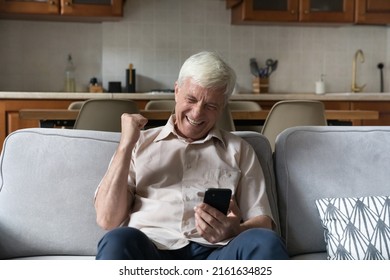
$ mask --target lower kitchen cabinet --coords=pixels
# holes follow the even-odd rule
[[[378,111],[379,113],[379,119],[377,120],[363,120],[363,125],[372,126],[389,126],[390,124],[390,102],[386,101],[355,101],[351,103],[351,110],[371,110]]]
[[[67,109],[70,103],[78,100],[40,100],[34,99],[10,100],[6,100],[0,100],[0,146],[2,146],[3,142],[8,134],[9,134],[16,130],[24,128],[39,127],[39,121],[31,120],[21,120],[19,117],[19,110],[24,109]]]
[[[18,112],[23,109],[67,109],[70,103],[87,99],[82,93],[78,98],[76,93],[71,93],[77,96],[63,99],[55,98],[51,100],[49,96],[46,98],[24,98],[14,99],[8,98],[4,99],[0,99],[0,146],[2,146],[3,142],[8,134],[21,128],[39,127],[39,121],[35,120],[21,119]],[[308,94],[307,97],[297,96],[292,98],[296,99],[321,100],[324,104],[326,109],[331,110],[370,110],[379,112],[379,119],[375,120],[356,120],[349,123],[353,125],[364,125],[371,126],[375,125],[382,126],[386,126],[390,125],[390,99],[380,100],[350,100],[351,96],[341,100],[339,99],[335,100],[325,95],[320,96],[313,94]],[[283,100],[292,99],[291,94],[261,94],[239,95],[232,96],[232,100],[249,100],[257,102],[263,109],[268,110],[277,102]],[[135,101],[140,109],[144,109],[145,105],[149,100],[153,100],[156,96],[151,95],[150,98],[146,98],[145,94],[121,94],[116,98],[128,98]],[[347,123],[349,120],[339,120],[339,124]],[[172,96],[166,99],[172,99],[175,97]]]

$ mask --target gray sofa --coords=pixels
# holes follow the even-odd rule
[[[20,130],[9,135],[4,143],[0,160],[0,259],[93,259],[98,241],[105,232],[96,225],[93,199],[95,189],[105,172],[111,157],[119,140],[119,133],[102,132],[83,130],[37,128]],[[278,136],[274,155],[266,138],[255,132],[234,132],[249,142],[254,147],[264,171],[272,210],[277,223],[277,229],[285,240],[291,259],[326,259],[327,255],[323,229],[313,200],[323,197],[339,195],[373,195],[388,194],[389,190],[390,173],[386,170],[390,163],[390,155],[384,153],[390,140],[390,130],[384,127],[299,127],[287,130]]]

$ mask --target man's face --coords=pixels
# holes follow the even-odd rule
[[[205,137],[215,124],[219,116],[223,109],[224,103],[224,97],[223,90],[212,90],[204,88],[192,82],[192,79],[186,79],[182,86],[175,84],[175,99],[176,103],[175,110],[176,120],[175,124],[178,134],[190,141],[194,141]]]

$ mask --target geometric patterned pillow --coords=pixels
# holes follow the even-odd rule
[[[325,232],[325,241],[327,244],[328,259],[339,260],[390,260],[390,196],[369,196],[371,197],[349,198],[329,198],[319,199],[315,201]]]

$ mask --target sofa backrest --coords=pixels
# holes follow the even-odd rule
[[[119,140],[119,133],[58,129],[44,129],[40,128],[16,131],[8,136],[4,143],[0,165],[0,259],[35,256],[62,255],[68,255],[95,256],[97,243],[104,233],[97,225],[95,211],[93,205],[94,192],[105,172]]]
[[[96,218],[93,202],[94,192],[105,172],[118,143],[120,134],[112,132],[101,132],[88,130],[54,129],[35,128],[33,129],[23,129],[10,134],[5,141],[0,160],[0,259],[39,256],[59,255],[80,256],[95,256],[98,242],[104,233],[96,224]],[[276,204],[275,182],[271,148],[267,139],[259,133],[253,132],[234,132],[251,144],[254,148],[264,171],[268,194],[275,219],[278,225],[278,212]]]
[[[324,240],[324,233],[315,204],[315,199],[330,197],[351,197],[375,195],[390,195],[390,174],[389,170],[390,162],[390,128],[386,127],[326,126],[324,127],[296,127],[285,130],[277,137],[275,151],[275,167],[281,230],[282,236],[286,241],[287,248],[291,256],[322,252],[326,252],[326,246]]]
[[[279,212],[278,207],[275,177],[273,155],[272,149],[269,140],[263,135],[257,132],[251,131],[235,131],[233,133],[241,137],[249,143],[254,149],[263,171],[267,190],[266,189],[267,193],[275,223],[276,223],[276,231],[280,234]]]

